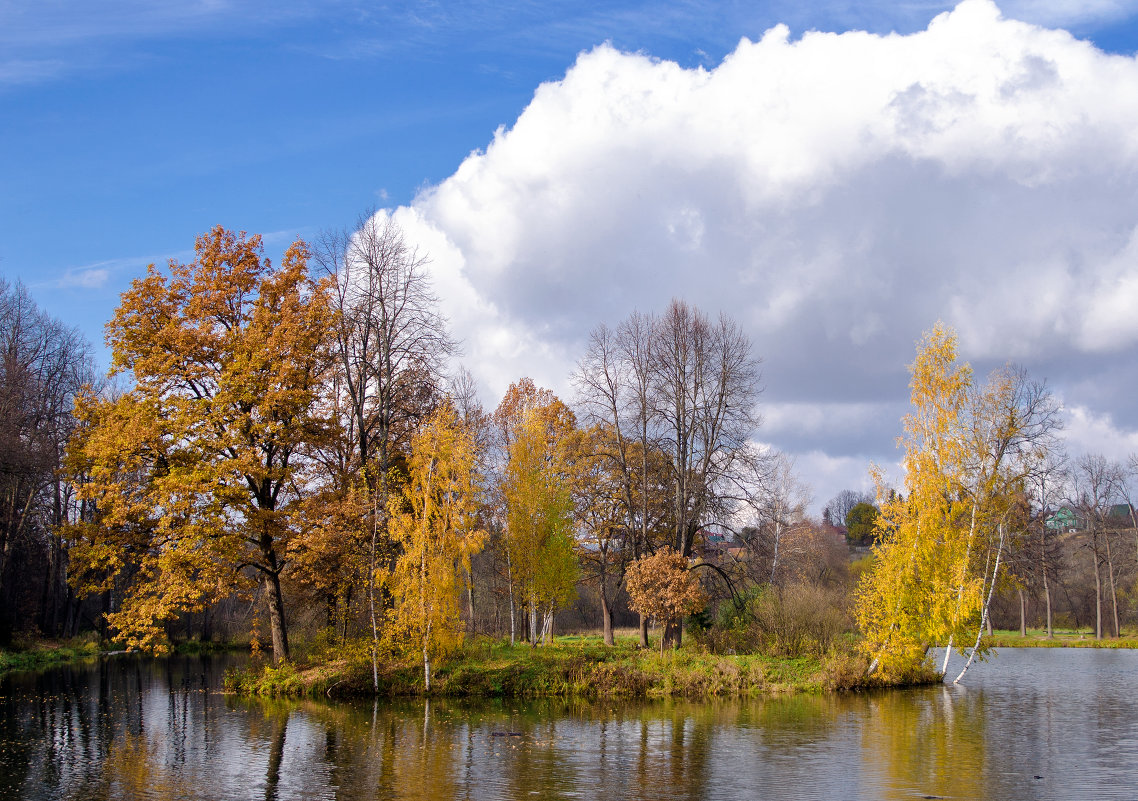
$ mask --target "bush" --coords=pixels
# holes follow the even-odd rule
[[[745,653],[762,652],[790,657],[812,654],[822,655],[830,651],[837,638],[850,629],[850,619],[844,608],[846,599],[842,590],[807,584],[793,584],[783,587],[767,587],[749,592],[742,607],[731,604],[721,605],[715,627],[697,639],[714,653]]]
[[[846,598],[840,592],[806,584],[797,584],[769,590],[758,598],[754,606],[756,624],[763,635],[764,644],[769,651],[787,656],[797,656],[808,653],[823,654],[830,650],[836,638],[849,628],[849,619],[843,607]]]

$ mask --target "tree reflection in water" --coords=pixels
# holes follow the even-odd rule
[[[1107,797],[1138,785],[1138,769],[1120,755],[1120,744],[1138,739],[1138,654],[1078,658],[1115,661],[1111,682],[1055,680],[1053,689],[1039,686],[1038,672],[1024,671],[1034,684],[1011,689],[938,687],[911,691],[744,701],[627,703],[621,702],[408,700],[326,704],[311,701],[245,700],[217,693],[226,661],[184,657],[163,661],[125,659],[0,679],[0,797],[36,799],[402,799],[629,798],[646,799],[910,798],[924,796],[988,799]],[[1094,762],[1096,783],[1084,791],[1076,767]],[[1104,692],[1111,709],[1083,696]],[[1114,757],[1094,761],[1097,751]]]

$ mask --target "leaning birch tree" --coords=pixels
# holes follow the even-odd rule
[[[1042,467],[1059,425],[1058,407],[1044,385],[1030,381],[1023,371],[1009,366],[996,371],[983,386],[976,386],[970,366],[957,362],[956,334],[939,322],[921,343],[911,370],[912,412],[902,421],[906,494],[882,503],[876,563],[859,587],[856,612],[874,668],[896,673],[922,660],[931,644],[946,644],[943,674],[954,645],[967,662],[955,681],[959,682],[975,658],[984,656],[982,637],[1006,552],[1012,515],[1031,477]]]

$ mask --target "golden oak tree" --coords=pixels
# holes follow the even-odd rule
[[[163,625],[184,610],[199,610],[213,598],[231,592],[243,577],[258,576],[268,608],[275,659],[288,658],[289,650],[281,576],[295,530],[294,510],[306,484],[306,449],[325,436],[325,422],[316,410],[316,396],[328,359],[324,350],[331,319],[324,286],[308,279],[306,246],[299,241],[288,249],[278,269],[263,257],[260,237],[235,234],[218,226],[196,240],[196,258],[188,265],[171,261],[166,273],[151,265],[145,278],[134,280],[106,330],[113,352],[112,373],[130,373],[135,383],[130,391],[114,399],[84,398],[76,410],[81,423],[70,450],[71,469],[88,477],[78,492],[100,510],[93,522],[81,524],[83,543],[74,553],[83,573],[79,586],[89,590],[115,580],[128,583],[120,608],[108,620],[132,646],[160,650],[164,645]]]
[[[624,483],[614,461],[605,457],[612,446],[612,437],[601,425],[594,425],[588,429],[578,431],[572,440],[573,460],[575,465],[570,486],[579,543],[579,558],[583,575],[582,580],[596,585],[602,613],[604,644],[610,646],[614,645],[613,608],[616,585],[623,576],[630,551],[624,547],[630,538],[623,501]]]
[[[486,535],[476,528],[479,488],[475,472],[476,448],[471,432],[462,424],[452,404],[444,403],[412,439],[408,480],[399,496],[392,497],[389,508],[392,532],[401,549],[390,584],[395,599],[394,620],[397,629],[407,633],[421,648],[426,690],[430,690],[432,661],[461,643],[463,631],[459,612],[460,574],[470,570],[470,558],[482,548]]]

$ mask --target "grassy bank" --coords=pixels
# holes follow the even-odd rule
[[[883,685],[866,677],[866,661],[851,653],[836,650],[824,656],[718,655],[687,648],[662,654],[624,642],[608,649],[595,637],[560,636],[553,645],[536,648],[486,640],[472,643],[436,669],[432,679],[431,696],[449,697],[708,698],[734,696],[761,696],[857,689]],[[244,695],[279,696],[328,696],[369,695],[373,693],[371,662],[365,658],[337,658],[331,653],[323,658],[278,666],[259,664],[227,676],[226,690]],[[379,693],[391,697],[425,695],[421,661],[389,661],[380,665]],[[902,685],[938,682],[940,677],[930,669],[911,675]]]
[[[58,665],[95,657],[102,653],[121,653],[125,646],[115,643],[100,642],[96,634],[90,633],[69,640],[29,639],[18,641],[9,648],[0,648],[0,673],[15,670],[38,670]],[[176,643],[173,652],[181,654],[203,654],[240,650],[249,651],[248,643],[204,642],[195,640]]]
[[[1076,647],[1099,648],[1138,648],[1138,633],[1123,631],[1120,638],[1105,637],[1101,640],[1095,639],[1093,629],[1077,630],[1053,630],[1053,638],[1048,638],[1045,629],[1028,629],[1026,637],[1021,635],[1019,630],[997,630],[985,640],[993,647]]]
[[[24,642],[18,642],[11,648],[0,649],[0,674],[12,670],[35,670],[97,656],[99,652],[97,637],[90,635],[68,640],[40,640]]]

